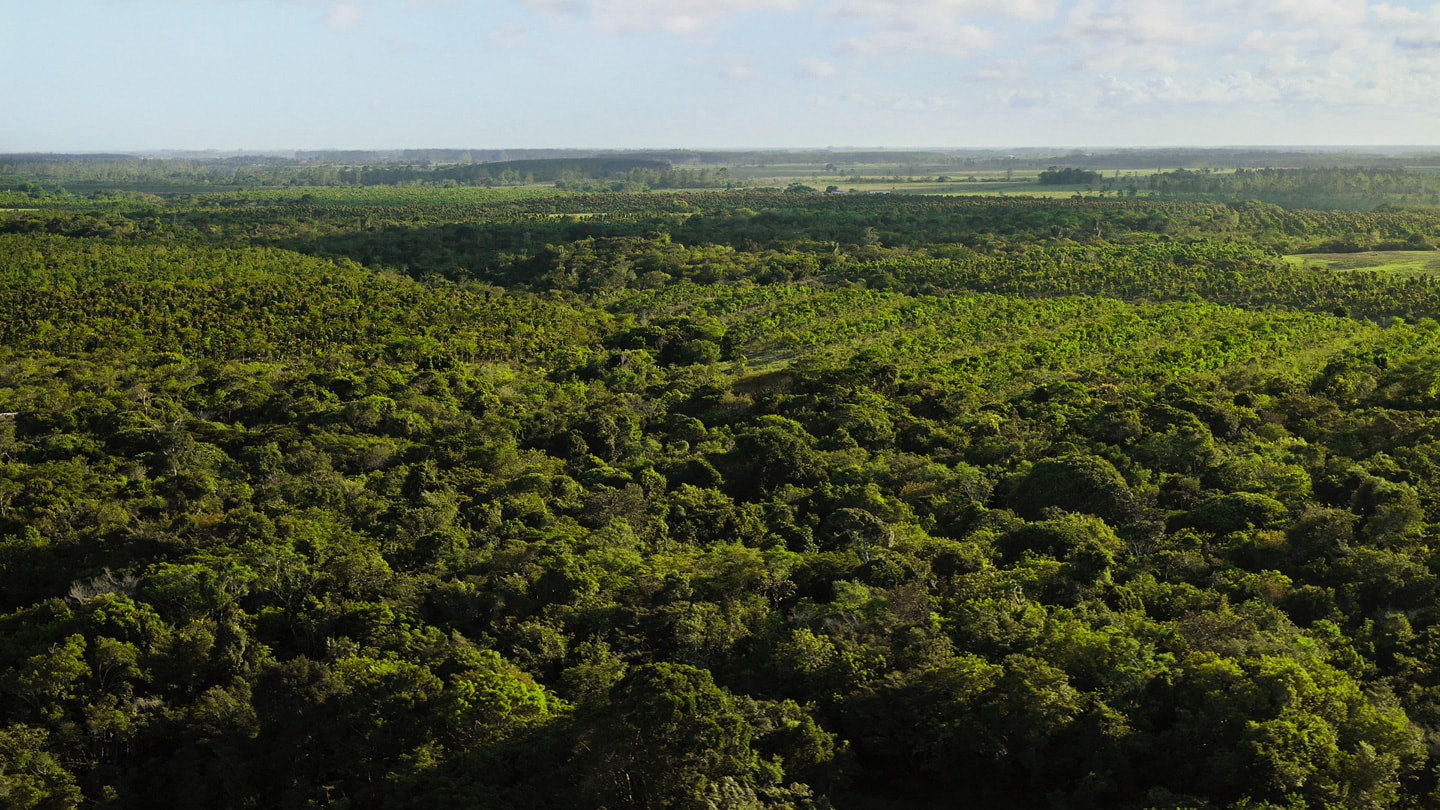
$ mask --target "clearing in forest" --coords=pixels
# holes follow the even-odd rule
[[[1440,274],[1440,251],[1423,251],[1372,251],[1352,253],[1302,254],[1287,256],[1287,260],[1302,265],[1308,263],[1320,265],[1328,269],[1339,271],[1367,270],[1410,275],[1431,275]]]

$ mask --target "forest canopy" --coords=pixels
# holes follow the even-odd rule
[[[1293,209],[1251,200],[787,194],[753,188],[672,193],[309,185],[224,191],[77,190],[34,176],[4,193],[0,222],[0,766],[0,796],[7,807],[721,807],[1266,808],[1419,808],[1440,802],[1440,615],[1435,540],[1440,518],[1440,283],[1425,268],[1440,235],[1440,213],[1416,207]],[[1405,253],[1407,264],[1345,270],[1321,260],[1348,254]]]

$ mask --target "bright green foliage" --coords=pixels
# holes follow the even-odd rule
[[[22,807],[736,807],[1403,808],[1434,804],[1440,733],[1440,608],[1434,540],[1440,513],[1440,403],[1435,382],[1440,288],[1429,278],[1338,272],[1280,261],[1273,249],[1440,237],[1440,216],[1419,210],[1303,211],[1252,203],[891,197],[748,191],[656,195],[330,186],[102,200],[43,191],[34,210],[0,212],[0,388],[0,805]]]
[[[0,801],[7,807],[16,810],[65,810],[78,807],[82,796],[73,779],[55,760],[46,749],[47,735],[43,730],[13,724],[0,730]]]
[[[461,738],[484,743],[507,736],[514,729],[542,723],[563,706],[550,696],[525,673],[505,665],[493,651],[486,651],[485,668],[474,668],[454,676],[445,694],[446,708],[450,723]]]
[[[1245,492],[1237,492],[1210,499],[1185,515],[1182,522],[1186,525],[1215,534],[1223,534],[1257,528],[1269,528],[1278,525],[1288,515],[1284,505],[1267,496]]]

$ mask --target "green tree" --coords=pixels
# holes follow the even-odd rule
[[[68,810],[79,806],[83,797],[71,774],[62,767],[47,749],[48,733],[42,729],[19,725],[0,727],[0,803],[12,810]]]
[[[662,663],[637,666],[610,690],[609,699],[581,724],[584,747],[574,763],[580,766],[581,787],[589,804],[633,808],[703,808],[709,787],[728,777],[744,784],[753,783],[758,761],[751,747],[753,729],[730,694],[715,684],[707,671],[688,666]]]
[[[1038,518],[1044,509],[1052,507],[1072,512],[1081,512],[1099,516],[1116,523],[1122,522],[1133,514],[1135,507],[1134,499],[1123,478],[1110,462],[1096,456],[1075,454],[1038,461],[1015,486],[1008,498],[1008,502],[1018,515],[1031,519]]]

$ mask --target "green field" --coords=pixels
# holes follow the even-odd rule
[[[1440,272],[1440,251],[1368,251],[1357,253],[1300,254],[1285,257],[1288,261],[1301,265],[1317,265],[1334,271],[1359,271],[1363,270],[1406,275],[1434,275]]]

